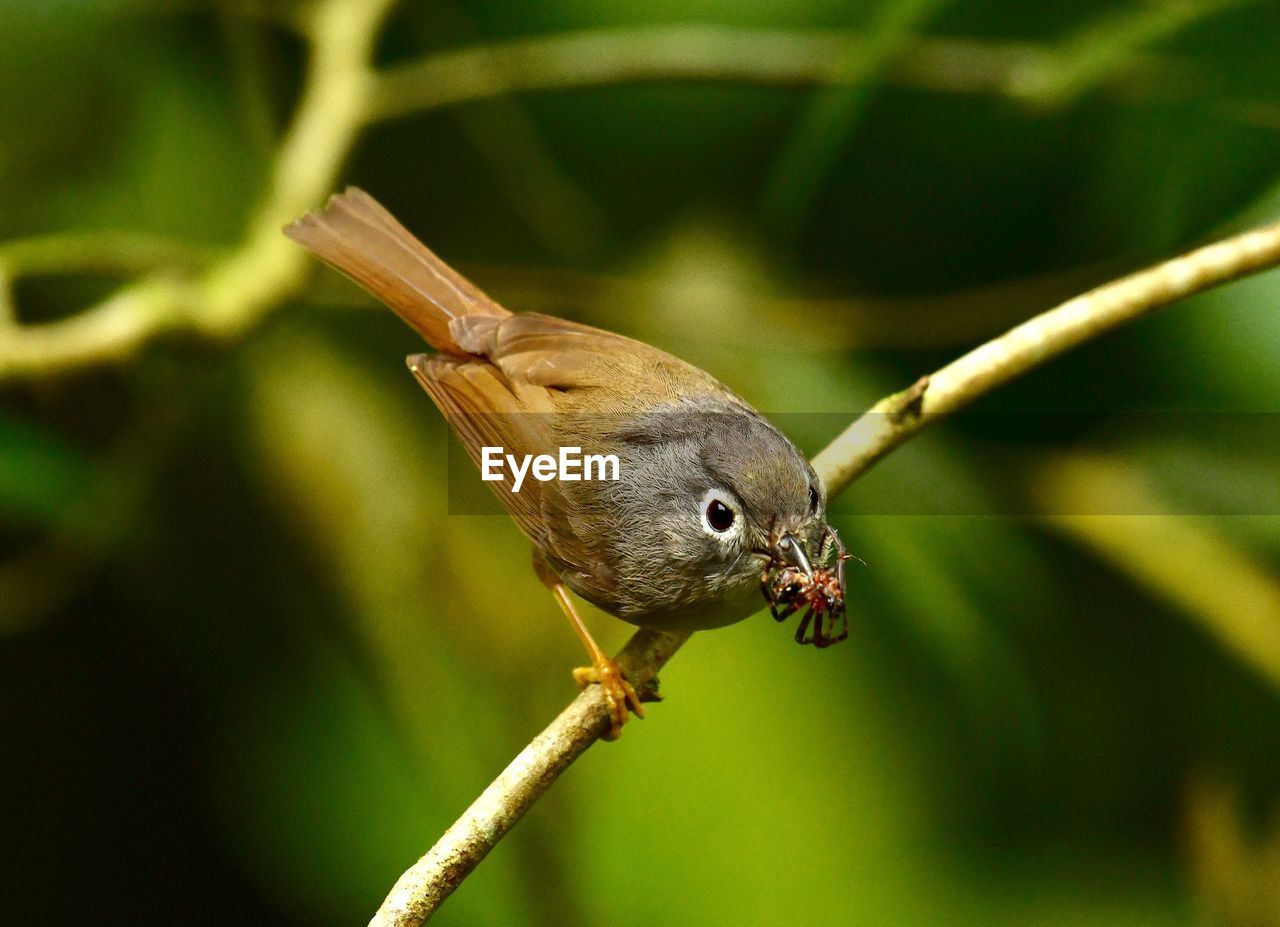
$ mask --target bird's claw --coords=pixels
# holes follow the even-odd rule
[[[620,736],[621,730],[632,711],[638,718],[644,718],[645,714],[640,698],[633,686],[625,679],[619,666],[615,661],[610,660],[598,666],[576,668],[573,672],[574,679],[578,686],[583,689],[592,684],[599,684],[604,695],[611,719],[611,729],[604,739],[615,740]]]

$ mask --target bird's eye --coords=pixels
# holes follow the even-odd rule
[[[816,487],[810,484],[809,489],[809,509],[811,514],[816,514],[818,510],[820,502],[820,496]]]
[[[735,525],[737,513],[724,492],[716,490],[709,490],[704,496],[702,502],[702,519],[705,528],[716,534],[724,534],[730,531]]]
[[[733,525],[735,518],[734,512],[724,503],[718,499],[713,499],[708,505],[706,512],[707,523],[716,531],[722,533],[728,531]]]

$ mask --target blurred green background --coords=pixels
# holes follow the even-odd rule
[[[396,320],[328,271],[283,281],[249,324],[220,336],[177,322],[119,362],[3,369],[21,326],[59,326],[142,274],[190,283],[250,241],[254,210],[286,184],[274,161],[308,77],[306,26],[343,5],[147,0],[5,0],[0,9],[0,924],[364,924],[396,878],[570,697],[579,645],[529,569],[527,545],[507,518],[448,514],[443,422],[401,364],[421,344]],[[1280,337],[1280,272],[1207,294],[1056,361],[893,455],[838,501],[836,525],[866,565],[851,572],[849,642],[817,653],[763,616],[694,638],[662,676],[666,702],[581,760],[443,908],[440,924],[1280,925]],[[511,308],[554,312],[639,336],[707,368],[780,419],[811,454],[865,405],[1062,298],[1220,233],[1280,216],[1280,9],[1270,3],[943,2],[939,0],[403,3],[379,30],[375,62],[419,89],[338,145],[332,180],[369,188],[432,246]],[[586,39],[492,74],[449,53],[585,31]],[[563,86],[449,101],[445,78],[554,84]],[[599,637],[617,648],[629,629],[596,614]]]

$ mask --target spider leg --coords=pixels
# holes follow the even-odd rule
[[[794,601],[789,601],[782,606],[781,610],[779,610],[778,604],[774,603],[770,605],[770,611],[775,620],[780,622],[783,621],[793,614],[801,607],[801,603]]]
[[[833,610],[831,618],[832,631],[835,631],[837,620],[840,627],[839,633],[833,636],[831,642],[836,643],[847,639],[848,635],[848,620],[847,611],[842,601],[838,608]]]
[[[813,610],[810,607],[805,613],[800,620],[795,637],[796,642],[802,644],[811,642],[805,638],[806,633],[814,616]]]

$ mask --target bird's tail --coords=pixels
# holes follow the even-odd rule
[[[322,211],[305,215],[283,229],[286,235],[355,281],[387,305],[438,350],[452,354],[467,353],[456,342],[448,327],[452,319],[470,315],[505,317],[511,315],[426,247],[368,193],[350,186],[343,193],[332,196]]]

